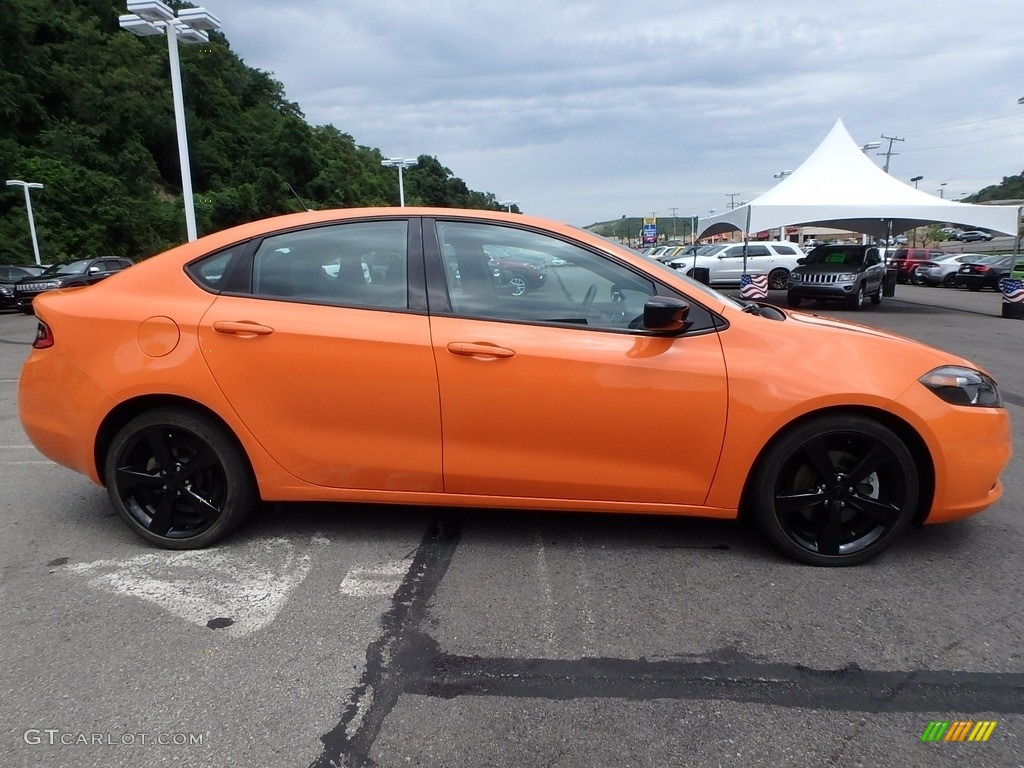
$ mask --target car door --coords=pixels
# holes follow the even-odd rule
[[[878,250],[874,248],[869,248],[866,253],[865,258],[865,294],[868,295],[872,294],[879,290],[883,282],[885,273],[885,266]]]
[[[716,281],[739,284],[743,274],[767,274],[770,269],[769,261],[771,254],[767,247],[760,245],[748,244],[747,248],[746,261],[744,261],[744,247],[740,245],[731,246],[720,254],[718,262],[719,268]]]
[[[700,504],[705,500],[721,451],[727,408],[724,358],[712,314],[695,303],[691,309],[692,331],[677,337],[660,337],[636,327],[646,299],[667,289],[610,256],[546,234],[507,225],[438,220],[424,225],[430,283],[431,332],[440,392],[446,492],[473,496]],[[521,297],[497,292],[483,250],[489,246],[526,248],[562,261],[542,288]]]
[[[241,421],[286,470],[308,483],[337,488],[430,492],[441,491],[440,411],[429,325],[423,295],[418,220],[401,218],[340,223],[284,232],[262,239],[246,263],[244,286],[218,295],[197,328],[201,347],[211,372]],[[219,281],[224,267],[213,262],[207,274]]]

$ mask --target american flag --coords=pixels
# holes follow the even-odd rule
[[[744,299],[763,299],[767,297],[768,279],[767,275],[751,275],[745,274],[741,276],[740,287],[740,297]]]
[[[1024,303],[1024,280],[1017,278],[1003,278],[1001,285],[1002,297],[1004,302],[1017,303]]]

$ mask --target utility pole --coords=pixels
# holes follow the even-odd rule
[[[678,207],[670,207],[670,211],[672,212],[672,220],[673,222],[672,235],[674,241],[676,238],[676,212],[678,211]]]
[[[885,156],[886,159],[883,167],[884,173],[889,173],[890,160],[891,156],[900,154],[892,151],[893,142],[898,141],[902,142],[905,139],[900,137],[882,135],[881,138],[888,141],[889,145],[886,151],[878,154],[880,156]]]
[[[730,199],[730,210],[735,209],[735,198],[741,195],[743,193],[725,193]]]

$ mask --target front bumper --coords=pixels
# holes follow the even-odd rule
[[[789,295],[802,298],[841,299],[850,297],[855,294],[855,283],[850,282],[836,283],[796,283],[790,282],[788,289]]]

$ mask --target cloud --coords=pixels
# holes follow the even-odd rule
[[[387,154],[436,156],[474,188],[517,199],[524,211],[577,224],[677,207],[682,214],[727,206],[729,191],[750,199],[771,186],[773,172],[800,164],[841,116],[857,142],[876,140],[883,134],[902,137],[890,162],[894,176],[925,175],[922,190],[946,181],[950,196],[971,192],[1020,171],[1024,154],[1024,86],[1009,75],[1022,71],[1019,31],[1024,25],[1024,3],[984,3],[966,19],[961,3],[937,0],[928,6],[872,0],[842,4],[807,0],[688,2],[660,0],[570,2],[446,0],[421,5],[391,0],[310,0],[300,5],[254,0],[207,0],[206,5],[221,18],[230,44],[248,65],[273,73],[313,124],[329,123]]]

